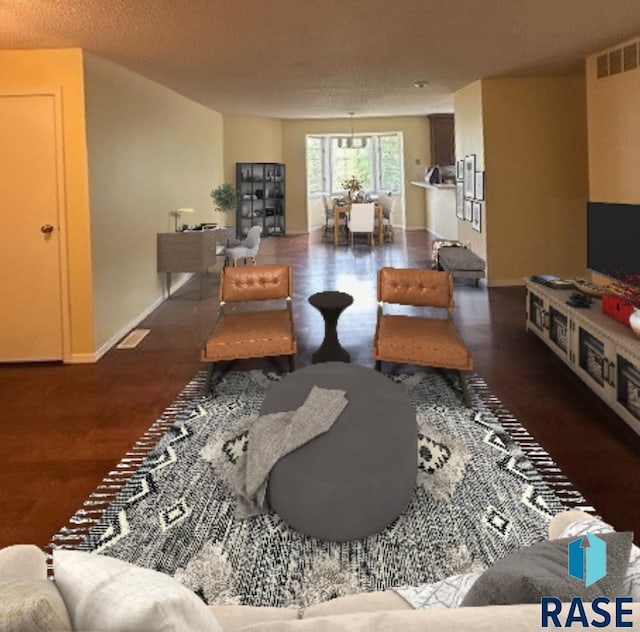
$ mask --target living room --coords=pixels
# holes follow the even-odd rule
[[[372,367],[371,344],[375,327],[375,273],[382,265],[428,268],[434,238],[451,236],[426,233],[429,210],[424,190],[408,183],[421,180],[430,161],[428,114],[369,115],[364,105],[355,119],[359,133],[394,131],[403,133],[406,225],[398,228],[392,250],[343,249],[334,254],[308,226],[304,138],[309,134],[347,134],[352,124],[346,106],[342,114],[306,116],[262,116],[208,107],[128,68],[125,55],[110,57],[69,37],[28,46],[27,20],[46,33],[41,19],[27,13],[17,22],[12,46],[0,39],[0,84],[4,93],[28,93],[53,87],[60,152],[64,251],[63,308],[60,362],[0,366],[0,416],[8,420],[0,476],[4,492],[0,547],[25,541],[44,546],[201,368],[199,350],[213,325],[218,305],[216,281],[207,278],[204,301],[197,300],[196,279],[177,275],[174,300],[165,300],[163,276],[156,273],[155,234],[171,230],[170,210],[183,207],[196,209],[188,222],[233,222],[213,209],[209,192],[221,182],[235,182],[235,162],[266,161],[287,165],[287,237],[262,240],[258,264],[289,262],[294,268],[294,315],[299,341],[299,366],[305,365],[322,338],[322,321],[306,301],[313,292],[337,288],[362,298],[340,318],[340,339],[352,352],[352,362]],[[637,41],[635,23],[622,8],[608,38],[597,36],[568,73],[478,76],[453,90],[440,110],[455,113],[457,158],[475,153],[477,168],[487,174],[482,233],[458,219],[456,237],[487,262],[487,279],[479,289],[456,282],[455,323],[474,356],[476,372],[548,453],[597,513],[621,530],[640,532],[640,515],[636,501],[640,472],[637,436],[536,338],[525,332],[523,277],[543,272],[572,278],[586,275],[586,202],[590,200],[637,204],[640,193],[633,169],[638,155],[637,68],[601,79],[596,75],[599,56]],[[139,348],[120,352],[112,347],[135,326],[151,328],[151,333]],[[272,369],[271,363],[255,362],[245,366]],[[26,287],[32,282],[28,275],[20,277]]]

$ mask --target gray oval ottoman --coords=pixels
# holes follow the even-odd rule
[[[268,392],[262,405],[260,415],[294,409],[302,405],[313,385],[344,390],[349,403],[331,429],[279,460],[270,473],[267,492],[270,506],[293,528],[307,535],[323,540],[340,542],[364,538],[385,528],[403,511],[413,494],[417,475],[417,427],[415,411],[401,387],[374,370],[357,365],[338,362],[329,362],[305,367],[287,376]]]

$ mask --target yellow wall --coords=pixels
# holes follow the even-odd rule
[[[483,113],[483,82],[477,81],[454,93],[455,124],[455,151],[457,161],[467,155],[476,154],[476,171],[483,171],[485,167],[485,161]],[[486,210],[489,203],[488,191],[485,190],[485,201],[482,206],[482,233],[473,229],[471,222],[461,220],[456,218],[458,239],[469,246],[471,250],[487,262],[487,270],[489,275],[489,263],[487,259],[487,214]],[[491,184],[488,177],[485,185]]]
[[[586,61],[586,76],[589,154],[589,200],[599,202],[640,204],[640,178],[638,174],[638,167],[640,163],[640,69],[635,69],[599,79],[596,75],[596,58],[602,53],[598,53],[588,57]],[[615,47],[619,48],[630,42],[626,42]]]
[[[236,186],[236,162],[268,162],[283,163],[282,132],[282,123],[280,119],[254,117],[234,115],[224,115],[223,119],[224,129],[224,180]],[[235,225],[235,215],[232,211],[227,218],[226,225]]]
[[[164,277],[156,271],[156,233],[174,229],[168,213],[180,207],[194,208],[196,213],[181,216],[180,223],[194,224],[219,220],[219,214],[213,208],[210,192],[223,179],[223,127],[221,115],[189,100],[174,92],[95,55],[85,54],[86,117],[89,161],[96,334],[96,350],[124,333],[132,323],[162,296]]]
[[[485,147],[486,186],[486,226],[489,281],[499,284],[519,280],[524,276],[540,273],[551,273],[563,276],[584,275],[586,266],[587,137],[586,130],[585,82],[581,77],[546,77],[522,79],[491,79],[482,81],[482,93]]]
[[[426,116],[371,118],[356,119],[354,123],[355,133],[399,132],[403,133],[406,224],[408,229],[425,227],[425,200],[424,191],[409,184],[411,180],[423,180],[425,166],[429,164],[430,157],[429,138],[429,124]],[[287,219],[287,232],[294,233],[308,232],[310,228],[307,213],[306,167],[305,142],[307,134],[350,133],[352,121],[348,119],[300,119],[300,120],[282,120],[283,138],[283,154],[287,169],[287,192],[286,197]],[[397,213],[398,221],[401,213]]]
[[[94,344],[92,301],[92,277],[90,243],[90,224],[88,210],[88,188],[82,65],[82,51],[78,49],[0,51],[0,92],[28,92],[53,88],[62,90],[62,125],[64,159],[65,207],[60,210],[65,214],[66,233],[61,242],[66,249],[68,278],[62,280],[67,284],[70,330],[70,356],[65,357],[65,361],[83,361],[92,355]],[[16,267],[15,273],[20,275],[20,269]],[[33,181],[37,184],[37,173]]]

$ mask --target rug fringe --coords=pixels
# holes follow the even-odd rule
[[[52,554],[54,549],[77,549],[78,545],[86,538],[92,528],[99,523],[103,515],[121,491],[130,481],[141,465],[156,446],[158,442],[175,423],[178,418],[201,392],[206,379],[206,372],[200,370],[184,388],[176,398],[142,436],[138,438],[131,448],[102,480],[77,512],[69,518],[67,524],[63,525],[44,548],[46,554],[49,573],[52,573]]]
[[[467,382],[482,403],[496,418],[504,429],[518,444],[524,454],[539,474],[542,480],[568,509],[578,509],[589,513],[596,514],[596,510],[588,502],[565,475],[548,453],[522,425],[519,421],[490,390],[485,380],[476,374],[467,376]]]

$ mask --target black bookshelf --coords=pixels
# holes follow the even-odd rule
[[[280,163],[236,163],[236,184],[238,195],[238,205],[236,215],[236,230],[238,238],[244,238],[252,226],[257,225],[261,227],[263,236],[281,236],[285,234],[286,227],[285,220],[285,165]]]

